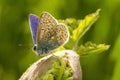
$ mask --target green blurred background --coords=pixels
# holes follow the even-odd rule
[[[83,75],[83,80],[120,80],[120,0],[0,0],[0,80],[17,80],[28,67],[39,58],[33,53],[31,47],[32,49],[33,44],[30,31],[28,20],[28,16],[30,12],[39,16],[41,12],[46,11],[52,14],[55,18],[60,19],[64,19],[72,17],[72,18],[81,19],[85,17],[85,15],[95,12],[98,8],[101,8],[100,17],[98,20],[92,27],[83,37],[82,40],[84,44],[87,41],[92,41],[92,42],[97,44],[101,43],[105,43],[111,45],[110,49],[104,53],[92,55],[84,57],[82,56],[80,60],[81,62],[82,69]]]

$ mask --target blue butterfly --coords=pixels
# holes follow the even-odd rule
[[[67,42],[69,38],[69,34],[67,26],[65,24],[59,23],[58,22],[52,15],[47,12],[43,12],[40,17],[35,16],[37,15],[31,14],[29,16],[29,22],[32,35],[32,37],[34,44],[33,50],[37,52],[38,55],[47,53],[63,45]]]

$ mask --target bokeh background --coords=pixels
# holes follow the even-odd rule
[[[111,45],[110,49],[100,54],[91,55],[85,57],[81,56],[81,60],[80,58],[82,68],[83,76],[83,80],[120,80],[120,0],[0,0],[0,80],[17,80],[28,67],[39,58],[33,53],[31,47],[32,49],[33,44],[30,31],[28,20],[28,15],[31,13],[35,14],[39,16],[41,12],[46,11],[52,14],[55,18],[59,19],[63,19],[70,18],[83,19],[86,15],[94,12],[99,8],[101,9],[100,16],[98,20],[92,27],[83,37],[82,39],[83,43],[90,41],[97,44],[104,43]]]

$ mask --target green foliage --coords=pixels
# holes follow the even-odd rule
[[[81,55],[87,55],[96,53],[100,53],[106,50],[108,50],[109,46],[104,44],[101,44],[97,45],[90,42],[86,42],[88,43],[85,43],[85,45],[81,45],[77,50],[77,52]]]
[[[49,70],[47,72],[40,80],[73,80],[72,75],[73,74],[72,70],[67,61],[65,63],[64,57],[60,57],[59,59],[59,57],[55,60],[57,61],[54,61],[53,65],[52,63],[52,68]]]
[[[75,50],[78,54],[83,55],[87,55],[95,53],[99,53],[104,51],[108,49],[109,47],[108,45],[102,44],[97,45],[90,42],[85,43],[85,45],[80,45],[79,47],[78,43],[81,38],[91,27],[93,23],[96,23],[94,22],[98,19],[100,10],[99,8],[96,12],[88,15],[82,20],[71,19],[61,20],[59,21],[64,23],[69,27],[70,35],[70,36],[68,44],[67,44],[64,46],[68,49],[72,49]]]

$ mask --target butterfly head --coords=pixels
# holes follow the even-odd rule
[[[46,47],[44,47],[44,48],[40,46],[39,48],[37,45],[34,45],[33,47],[33,51],[35,51],[37,55],[44,54],[46,54],[48,52],[48,48]]]

